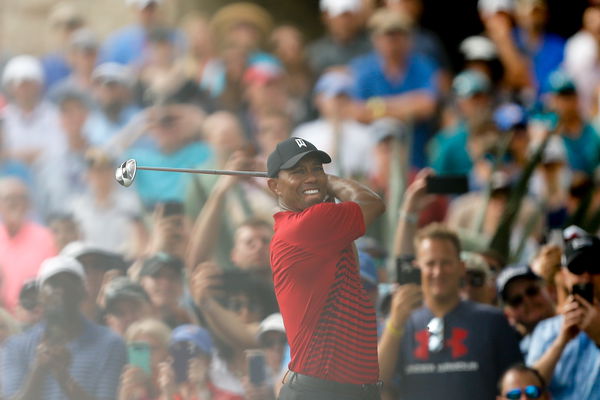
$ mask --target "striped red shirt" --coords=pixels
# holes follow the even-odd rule
[[[365,227],[362,212],[355,202],[345,202],[340,204],[324,203],[313,206],[301,212],[280,212],[275,215],[274,235],[271,244],[271,261],[276,295],[284,321],[291,352],[290,370],[314,377],[345,383],[364,384],[377,382],[379,374],[377,355],[377,336],[375,310],[361,284],[358,265],[352,242],[365,233]]]

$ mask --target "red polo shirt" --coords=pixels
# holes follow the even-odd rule
[[[358,264],[352,242],[365,233],[363,214],[355,202],[344,202],[339,204],[331,203],[317,204],[301,212],[286,211],[275,214],[274,235],[271,244],[271,262],[276,295],[284,321],[291,352],[290,370],[306,375],[344,383],[364,384],[377,382],[379,376],[377,354],[377,335],[375,311],[361,283]]]

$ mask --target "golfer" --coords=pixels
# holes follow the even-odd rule
[[[325,174],[322,164],[331,162],[331,158],[308,141],[293,137],[278,144],[268,159],[268,187],[278,198],[281,210],[274,215],[274,234],[271,244],[271,261],[276,295],[283,317],[291,353],[291,360],[280,395],[280,400],[301,399],[319,400],[342,399],[379,399],[379,374],[377,354],[377,334],[374,308],[361,284],[354,240],[363,235],[367,225],[384,212],[385,206],[380,197],[368,188],[356,182]]]

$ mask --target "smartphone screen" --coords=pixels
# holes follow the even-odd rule
[[[421,271],[410,262],[399,258],[396,264],[396,280],[399,285],[412,284],[421,285]]]
[[[265,383],[266,379],[266,369],[265,356],[263,350],[250,350],[246,352],[250,382],[255,386],[259,386]]]
[[[466,175],[436,175],[426,177],[426,192],[433,194],[462,194],[469,191],[468,183],[468,179]]]
[[[574,295],[577,294],[583,298],[590,303],[593,304],[594,300],[594,285],[591,283],[587,283],[583,284],[577,284],[573,285],[571,293]]]
[[[142,342],[135,342],[128,345],[128,362],[129,364],[139,368],[148,374],[151,374],[151,349],[149,344]]]

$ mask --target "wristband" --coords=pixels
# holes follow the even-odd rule
[[[403,334],[403,329],[399,330],[397,329],[392,325],[390,320],[388,320],[388,322],[386,324],[386,330],[390,332],[392,335],[393,336],[397,338],[402,338]]]
[[[367,100],[366,105],[367,108],[371,113],[373,119],[378,119],[384,117],[386,114],[387,109],[387,105],[385,101],[382,97],[372,97]]]

